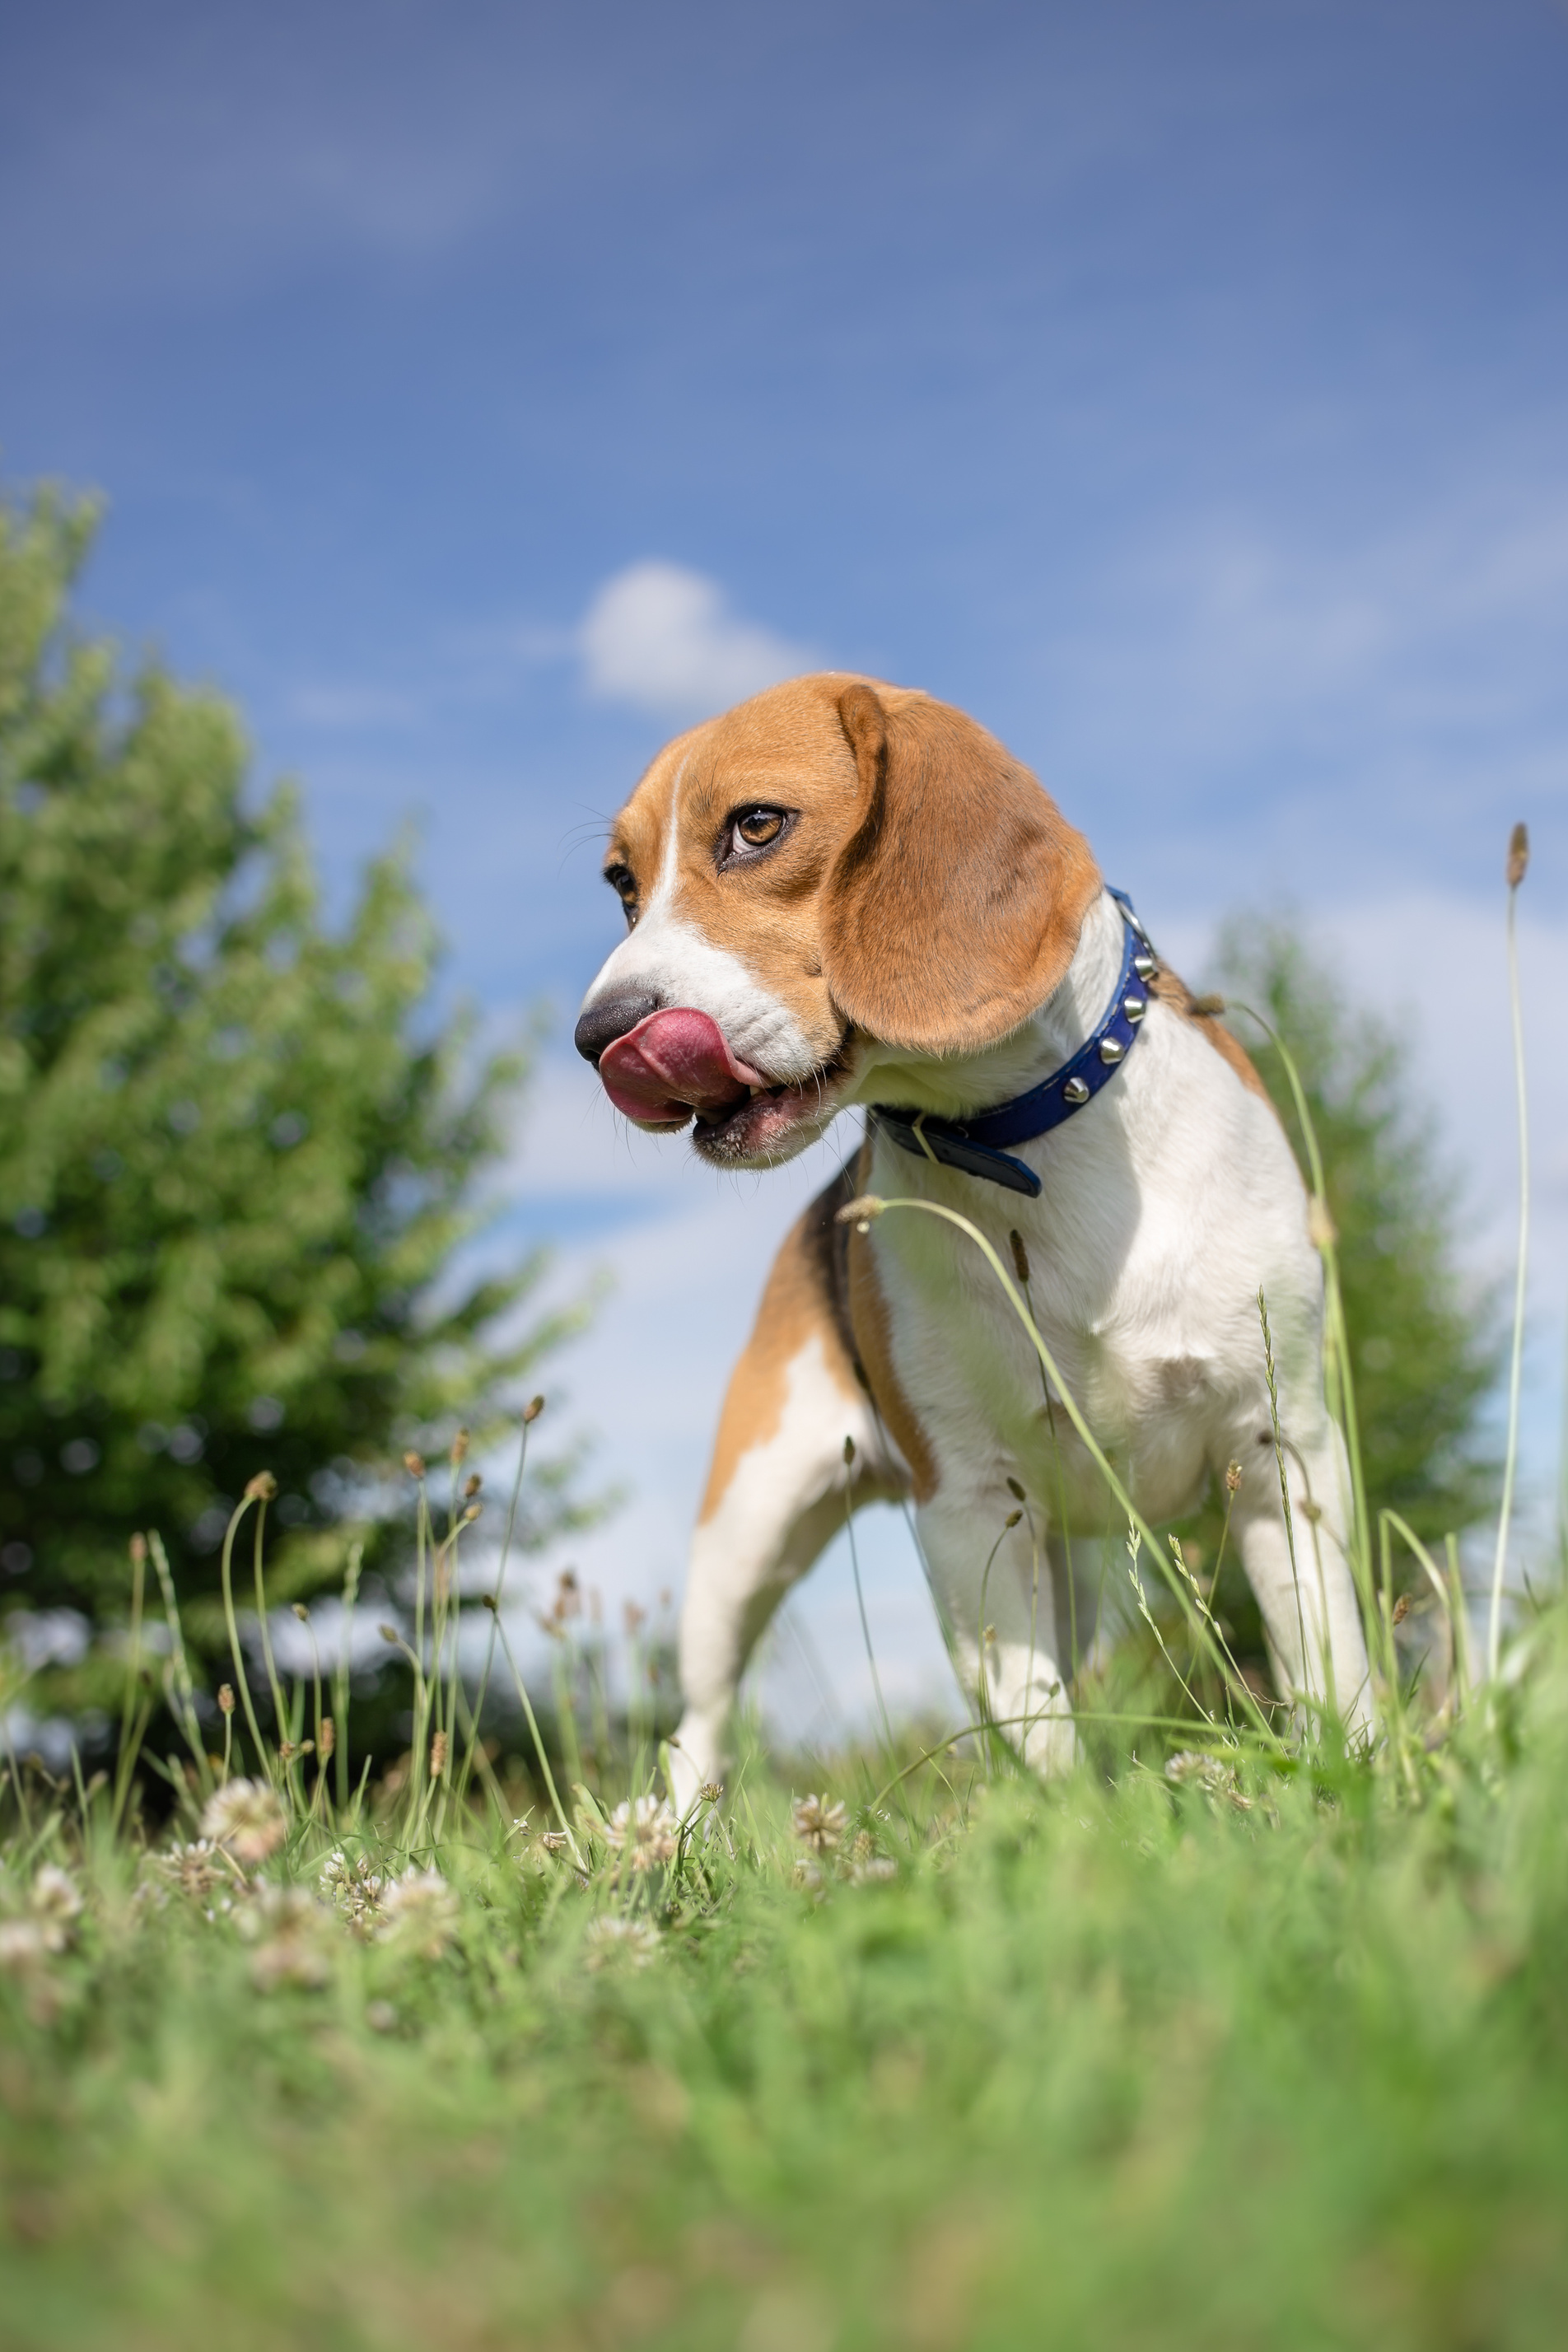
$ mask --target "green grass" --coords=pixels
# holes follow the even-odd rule
[[[1385,1760],[1280,1771],[1258,1764],[1178,1783],[1126,1758],[1113,1780],[1087,1769],[1049,1790],[949,1757],[868,1819],[867,1760],[846,1759],[835,1786],[851,1808],[837,1845],[814,1858],[794,1833],[788,1791],[753,1758],[732,1802],[691,1822],[680,1855],[635,1874],[577,1804],[587,1884],[536,1834],[468,1810],[433,1856],[454,1892],[450,1919],[361,1936],[315,1899],[328,1834],[307,1819],[225,1898],[182,1894],[149,1852],[107,1831],[108,1792],[32,1810],[9,1838],[0,1910],[27,1921],[41,1859],[65,1866],[84,1898],[79,1917],[43,1927],[66,1947],[0,1970],[0,2303],[6,2347],[658,2347],[788,2352],[857,2347],[1521,2347],[1561,2343],[1568,2266],[1568,1631],[1546,1617],[1521,1681],[1405,1773]],[[308,1890],[300,1923],[257,1921],[254,1886]],[[390,1874],[404,1864],[368,1828],[360,1849]],[[605,1919],[642,1922],[642,1938],[606,1938]]]
[[[349,1773],[347,1675],[247,1688],[235,1602],[235,1536],[252,1504],[257,1621],[266,1623],[259,1478],[232,1521],[222,1569],[239,1702],[209,1755],[162,1548],[135,1548],[119,1759],[112,1780],[59,1785],[10,1759],[0,1794],[0,2344],[5,2352],[173,2348],[605,2352],[940,2352],[1051,2347],[1215,2352],[1519,2352],[1563,2341],[1568,2260],[1568,1602],[1540,1612],[1477,1687],[1455,1547],[1439,1560],[1396,1513],[1369,1507],[1332,1222],[1306,1103],[1286,1056],[1307,1137],[1325,1280],[1328,1391],[1348,1443],[1352,1563],[1373,1655],[1377,1738],[1352,1757],[1318,1707],[1259,1703],[1205,1584],[1138,1514],[1112,1461],[1101,1458],[1139,1606],[1108,1665],[1074,1684],[1087,1760],[1049,1787],[1032,1780],[984,1726],[930,1757],[851,1754],[788,1773],[752,1745],[728,1796],[677,1825],[660,1804],[651,1710],[612,1767],[602,1682],[580,1738],[563,1648],[552,1756],[497,1618],[492,1667],[513,1682],[533,1748],[527,1768],[490,1758],[449,1642],[472,1481],[437,1533],[422,1465],[414,1636],[410,1756],[368,1792]],[[1410,1667],[1394,1556],[1415,1569],[1435,1686]],[[150,1558],[167,1621],[161,1718],[152,1668]],[[979,1245],[1055,1381],[1026,1302],[982,1234]],[[190,1759],[142,1758],[136,1753],[150,1723],[174,1721]],[[931,1213],[929,1204],[861,1202],[857,1214]]]

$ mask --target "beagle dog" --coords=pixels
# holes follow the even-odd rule
[[[918,1196],[961,1212],[1029,1275],[1031,1309],[1067,1387],[1149,1521],[1176,1518],[1233,1460],[1244,1465],[1231,1527],[1260,1608],[1280,1688],[1324,1704],[1352,1734],[1371,1720],[1367,1654],[1345,1550],[1342,1457],[1322,1391],[1322,1275],[1289,1141],[1242,1047],[1160,969],[1144,933],[1039,782],[971,718],[921,693],[831,672],[781,684],[679,737],[656,757],[613,826],[605,870],[628,927],[587,992],[574,1036],[617,1109],[648,1131],[690,1129],[698,1156],[717,1169],[761,1170],[793,1158],[853,1106],[867,1111],[860,1150],[785,1239],[726,1399],[691,1555],[679,1636],[685,1712],[673,1754],[679,1799],[721,1774],[728,1719],[746,1659],[779,1602],[844,1522],[847,1507],[910,1496],[930,1580],[961,1675],[1034,1768],[1059,1769],[1075,1755],[1069,1690],[1095,1612],[1068,1537],[1105,1535],[1109,1493],[982,1254],[952,1224],[914,1212],[844,1224],[837,1212],[857,1195]],[[1279,1491],[1258,1301],[1266,1293],[1292,1500],[1313,1539],[1293,1560]],[[1042,1576],[1032,1528],[1045,1528],[1051,1575]]]

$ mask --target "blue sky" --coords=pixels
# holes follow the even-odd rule
[[[543,994],[563,1029],[615,928],[595,830],[673,726],[770,677],[820,659],[921,685],[969,707],[1037,769],[1152,921],[1197,967],[1215,921],[1242,905],[1298,907],[1357,989],[1408,1013],[1413,1055],[1471,1180],[1478,1264],[1507,1255],[1512,1172],[1498,946],[1502,845],[1522,814],[1537,844],[1525,904],[1541,1200],[1531,1381],[1532,1475],[1547,1477],[1568,1274],[1568,1122],[1549,1017],[1568,934],[1568,10],[1547,0],[1097,0],[1097,5],[634,6],[86,5],[9,12],[0,96],[0,460],[12,482],[47,474],[101,486],[111,509],[85,590],[92,614],[244,702],[262,774],[299,773],[332,892],[409,816],[462,985],[500,1019]],[[570,1373],[577,1405],[642,1498],[597,1555],[606,1580],[671,1580],[718,1388],[802,1179],[725,1190],[673,1150],[627,1144],[559,1049],[520,1152],[513,1221],[563,1235],[567,1282],[607,1261],[620,1287]]]

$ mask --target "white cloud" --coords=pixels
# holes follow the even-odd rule
[[[732,614],[721,585],[703,575],[671,563],[650,559],[626,567],[601,587],[580,626],[578,646],[591,691],[662,714],[695,716],[722,708],[815,665],[809,651]]]

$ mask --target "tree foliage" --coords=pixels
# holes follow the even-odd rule
[[[279,1478],[285,1592],[341,1564],[342,1541],[328,1535],[395,1465],[401,1447],[492,1412],[560,1327],[517,1328],[538,1258],[501,1279],[453,1280],[453,1255],[477,1231],[476,1187],[496,1160],[525,1070],[520,1052],[475,1062],[470,1021],[429,1012],[437,941],[400,852],[374,862],[341,932],[327,928],[293,793],[247,794],[247,749],[233,709],[71,629],[68,601],[97,520],[89,505],[47,493],[0,511],[0,1582],[40,1603],[120,1613],[130,1530],[161,1528],[186,1592],[212,1589],[226,1515],[258,1470]]]

